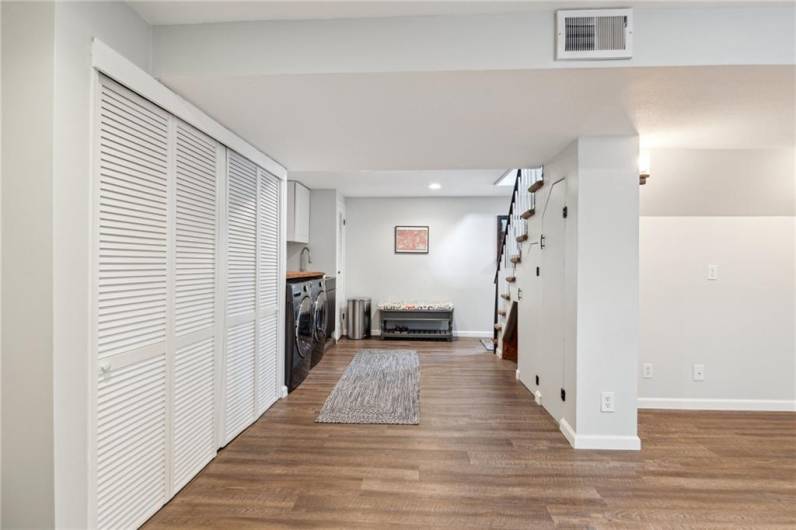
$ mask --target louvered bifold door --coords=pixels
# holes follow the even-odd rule
[[[174,245],[175,249],[174,270],[174,342],[172,404],[172,494],[180,489],[215,456],[217,445],[216,434],[215,393],[216,369],[215,360],[216,338],[215,334],[217,223],[217,186],[224,159],[223,146],[187,124],[177,121],[174,144],[175,202]]]
[[[97,101],[95,219],[94,347],[97,371],[93,403],[93,477],[96,526],[102,528],[132,528],[143,524],[165,501],[167,493],[166,470],[166,354],[168,246],[168,189],[169,117],[165,112],[109,79],[101,78]]]
[[[256,413],[258,417],[277,400],[277,364],[279,329],[278,322],[278,309],[280,284],[279,279],[280,220],[279,204],[280,196],[280,183],[278,179],[264,170],[258,169],[258,241],[257,250],[258,260],[257,279],[258,289],[257,310],[258,314],[257,329],[256,374]]]
[[[227,201],[225,330],[224,375],[224,403],[223,444],[227,443],[254,421],[255,404],[256,299],[257,251],[257,211],[258,169],[255,164],[231,150],[227,150]]]

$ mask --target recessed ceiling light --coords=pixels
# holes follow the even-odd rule
[[[429,184],[428,187],[431,190],[437,190],[441,189],[442,185],[436,182],[433,182]]]

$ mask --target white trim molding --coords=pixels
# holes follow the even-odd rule
[[[743,411],[796,412],[796,400],[766,400],[744,399],[713,399],[691,398],[638,398],[638,409],[690,410],[721,411]]]
[[[285,167],[216,121],[201,110],[178,95],[133,63],[100,40],[95,38],[92,43],[92,64],[94,68],[210,136],[282,180],[287,180],[287,171]]]
[[[637,451],[641,449],[641,442],[638,436],[591,435],[577,434],[565,419],[561,418],[559,422],[560,429],[562,433],[574,449],[611,450],[618,450]]]

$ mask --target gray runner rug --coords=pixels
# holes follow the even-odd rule
[[[316,421],[322,423],[383,424],[419,424],[419,406],[420,378],[419,359],[416,351],[406,350],[361,350],[355,356],[325,402]]]

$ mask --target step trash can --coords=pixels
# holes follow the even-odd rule
[[[370,336],[371,332],[371,298],[352,298],[347,300],[347,335],[349,339],[362,339]]]

